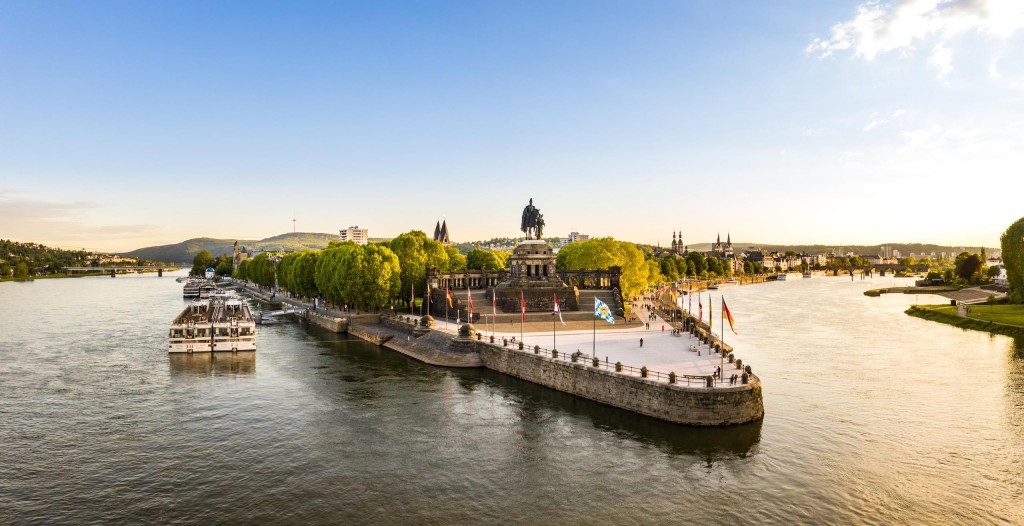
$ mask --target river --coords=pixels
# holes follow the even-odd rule
[[[901,313],[912,303],[946,301],[932,296],[863,296],[863,290],[907,282],[896,279],[817,278],[723,289],[741,335],[725,337],[763,380],[765,420],[724,430],[680,427],[592,403],[485,370],[449,370],[424,365],[386,349],[289,321],[260,328],[256,354],[167,356],[167,326],[183,305],[180,283],[148,274],[0,284],[0,524],[218,523],[329,524],[632,523],[840,524],[949,523],[992,524],[1024,523],[1024,342],[923,321]]]

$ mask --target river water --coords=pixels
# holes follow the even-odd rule
[[[902,314],[915,296],[864,297],[862,290],[904,282],[892,279],[815,278],[724,290],[741,336],[725,335],[763,380],[766,418],[760,423],[724,429],[680,427],[595,404],[485,370],[449,370],[424,365],[385,349],[289,321],[260,329],[256,354],[169,356],[165,353],[167,325],[182,307],[181,285],[165,275],[40,280],[0,285],[0,524],[218,523],[331,524],[632,523],[1020,524],[1024,513],[1024,342],[923,321]],[[918,302],[945,301],[923,295]]]

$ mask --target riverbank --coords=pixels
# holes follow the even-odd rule
[[[908,315],[927,320],[954,326],[962,329],[979,331],[1014,337],[1024,337],[1024,306],[1014,305],[972,306],[967,316],[958,316],[957,307],[946,305],[915,305],[904,311]],[[1004,323],[996,320],[997,316],[1006,319],[1020,320],[1021,324]],[[1009,313],[1005,316],[998,316],[999,308],[1010,308],[1017,312]]]

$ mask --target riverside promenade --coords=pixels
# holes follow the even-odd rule
[[[494,335],[497,342],[515,339],[514,348],[521,338],[527,351],[539,345],[548,354],[552,349],[567,354],[579,352],[581,361],[589,362],[595,355],[606,368],[618,362],[626,366],[621,373],[639,376],[641,367],[667,375],[670,371],[680,376],[711,376],[722,366],[724,381],[716,381],[715,386],[730,386],[730,375],[743,373],[695,336],[683,330],[673,332],[674,326],[656,312],[640,307],[634,307],[633,314],[642,321],[627,325],[619,318],[614,326],[598,318],[596,325],[596,347],[593,321],[570,321],[563,325],[550,314],[530,313],[520,333],[520,323],[499,323],[494,328],[487,324],[476,324],[476,329],[486,337]],[[458,325],[440,320],[434,329],[454,335],[458,333]],[[641,303],[655,301],[648,296]],[[538,317],[548,319],[536,322]],[[649,330],[643,322],[651,324]]]

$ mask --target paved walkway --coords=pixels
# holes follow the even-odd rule
[[[558,351],[569,353],[580,351],[588,360],[593,353],[603,362],[607,361],[613,364],[617,362],[637,368],[645,366],[652,370],[664,373],[674,372],[678,375],[711,375],[723,363],[720,355],[711,352],[708,346],[685,332],[674,335],[670,324],[655,313],[649,330],[636,323],[626,327],[619,319],[614,327],[601,319],[597,321],[599,329],[596,333],[596,352],[595,347],[595,335],[592,327],[564,327],[558,323],[554,334],[551,329],[551,324],[526,325],[523,337],[527,350],[538,344],[543,350],[550,350],[556,342]],[[497,327],[496,337],[521,338],[517,323],[514,330],[505,325]],[[727,379],[733,373],[741,373],[725,360],[724,372]],[[634,311],[641,320],[646,320],[651,311],[635,307]],[[490,330],[477,326],[486,335],[491,335]],[[455,332],[455,324],[450,322],[448,331]],[[547,325],[541,331],[530,331],[541,325]],[[440,321],[439,328],[444,330],[444,324]]]

